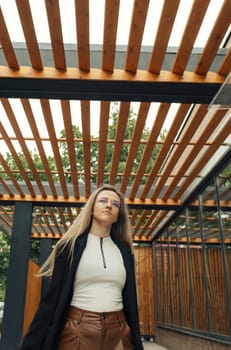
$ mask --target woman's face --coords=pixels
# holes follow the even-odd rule
[[[118,195],[113,191],[109,190],[103,190],[97,195],[94,206],[93,213],[93,219],[107,226],[113,225],[112,224],[117,221],[118,216],[120,208],[120,199]]]

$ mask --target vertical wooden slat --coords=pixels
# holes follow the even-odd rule
[[[6,143],[13,157],[23,178],[27,186],[29,191],[32,198],[35,198],[36,196],[35,190],[34,189],[24,168],[23,164],[22,164],[18,155],[10,139],[3,126],[1,122],[0,123],[0,132]]]
[[[124,69],[127,71],[132,72],[136,72],[139,58],[142,40],[144,30],[145,22],[148,10],[149,4],[149,0],[135,0],[134,3],[132,19],[129,37],[128,48],[126,56],[125,65]]]
[[[102,69],[113,73],[115,55],[116,39],[118,21],[120,0],[107,0],[105,3],[105,7],[104,30],[103,47],[102,54]]]
[[[83,140],[84,140],[83,144],[84,164],[85,187],[85,196],[88,198],[91,192],[91,187],[90,182],[91,184],[90,166],[91,162],[90,157],[91,148],[90,131],[90,102],[88,101],[81,101],[81,110],[82,126]]]
[[[164,161],[166,160],[166,156],[170,150],[172,146],[174,140],[179,130],[180,126],[181,126],[190,107],[190,105],[186,104],[182,104],[179,108],[176,114],[169,130],[164,141],[164,143],[159,152],[157,156],[153,165],[151,173],[150,173],[146,182],[144,188],[140,197],[143,201],[146,197],[159,171],[163,165]]]
[[[29,124],[32,132],[43,164],[44,168],[53,197],[57,200],[58,196],[52,176],[46,154],[39,134],[38,127],[37,122],[36,124],[35,118],[30,105],[29,100],[23,99],[21,101]]]
[[[46,198],[47,196],[46,192],[38,174],[29,150],[24,139],[19,126],[17,120],[9,102],[6,98],[1,100],[3,107],[4,107],[16,136],[24,154],[26,160],[33,176],[35,181],[36,181],[39,189],[43,198]]]
[[[129,199],[134,199],[139,186],[143,175],[149,161],[155,145],[158,137],[160,133],[167,114],[170,107],[170,104],[166,103],[161,103],[155,120],[152,129],[144,152],[141,160],[139,166],[135,179],[133,183],[129,197]]]
[[[62,31],[61,17],[60,16],[59,1],[57,0],[45,0],[46,9],[47,13],[49,27],[51,39],[55,68],[62,70],[66,70],[66,64],[64,47]]]
[[[106,153],[107,140],[108,128],[108,124],[110,109],[110,102],[106,101],[102,101],[100,107],[100,118],[99,139],[99,143],[98,164],[97,185],[97,186],[102,185],[104,181],[104,169]]]
[[[226,111],[222,110],[224,111],[217,111],[212,117],[209,123],[203,131],[202,131],[195,144],[190,151],[190,152],[184,162],[180,168],[176,173],[173,179],[170,184],[169,182],[168,188],[162,196],[163,200],[167,200],[176,187],[177,183],[182,179],[184,174],[186,173],[190,166],[193,160],[200,155],[204,146],[204,145],[209,138],[216,129],[222,120],[226,113]]]
[[[44,113],[44,118],[50,138],[50,140],[54,155],[57,169],[62,189],[64,198],[66,199],[70,197],[69,196],[66,181],[64,174],[61,157],[59,151],[54,125],[53,121],[50,107],[49,102],[48,100],[40,100],[41,105],[43,113]]]
[[[33,68],[41,70],[43,69],[43,65],[42,62],[39,48],[37,40],[34,26],[29,1],[16,0],[16,3],[20,18],[25,38],[27,46],[28,51],[32,65]]]
[[[193,45],[200,28],[202,22],[209,4],[211,0],[205,0],[202,2],[201,0],[197,0],[193,2],[191,11],[180,43],[173,65],[171,69],[172,72],[178,74],[183,74],[193,48]]]
[[[221,144],[225,141],[228,136],[230,136],[231,124],[231,119],[227,119],[227,123],[223,126],[218,135],[216,136],[211,145],[203,155],[200,159],[198,163],[193,169],[190,173],[186,180],[182,184],[180,188],[175,195],[173,199],[177,201],[180,197],[188,187],[189,185],[195,178],[204,167],[207,163],[208,159],[212,159],[211,158],[220,147]]]
[[[90,70],[90,54],[89,33],[89,0],[81,1],[83,0],[75,0],[76,22],[77,41],[78,55],[78,63],[79,69],[85,70],[88,71]]]
[[[165,1],[163,7],[160,20],[158,27],[156,36],[152,51],[149,65],[148,70],[153,73],[159,74],[161,69],[166,51],[173,26],[180,1],[181,0],[173,0],[169,1]]]
[[[121,102],[119,114],[118,119],[116,134],[114,148],[112,158],[112,163],[110,176],[110,180],[109,180],[111,184],[114,184],[116,180],[117,172],[120,158],[123,145],[123,141],[128,118],[129,114],[130,103],[128,102]]]
[[[149,111],[150,105],[150,103],[142,102],[140,105],[139,111],[138,112],[137,119],[132,137],[132,141],[130,147],[129,146],[129,151],[122,181],[120,189],[122,193],[124,193],[126,189],[129,179],[134,162],[140,142],[144,128],[147,116]]]
[[[17,59],[7,28],[3,15],[1,8],[0,6],[0,40],[1,46],[3,50],[9,68],[18,70],[20,68]]]
[[[204,48],[200,58],[197,65],[195,69],[195,73],[199,74],[203,74],[205,75],[207,73],[220,45],[230,25],[231,2],[230,0],[225,0],[216,21],[211,32],[208,40]]]
[[[68,151],[69,161],[70,165],[72,182],[74,191],[74,195],[78,200],[79,196],[78,179],[78,178],[76,166],[77,162],[75,151],[74,135],[73,134],[71,115],[70,105],[70,101],[65,100],[61,100],[61,104],[64,123],[66,139]]]
[[[203,121],[205,113],[207,112],[207,105],[198,105],[198,106],[195,111],[193,116],[190,120],[189,124],[185,125],[184,130],[183,136],[181,136],[180,142],[176,147],[175,145],[175,150],[173,150],[170,158],[162,171],[162,176],[158,181],[156,185],[155,189],[151,197],[152,200],[155,200],[165,184],[173,168],[182,155],[186,148],[193,135],[198,129],[201,122]]]

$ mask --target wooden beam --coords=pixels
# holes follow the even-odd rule
[[[47,68],[42,71],[37,71],[31,68],[23,68],[17,71],[12,70],[6,67],[0,66],[1,73],[0,84],[0,97],[43,98],[92,100],[119,101],[164,102],[187,103],[210,103],[212,99],[217,92],[223,82],[225,77],[211,72],[204,76],[195,73],[187,72],[182,76],[172,73],[163,71],[159,75],[143,71],[139,71],[135,74],[130,73],[119,70],[115,70],[112,74],[98,69],[93,69],[88,73],[75,68],[69,69],[65,72],[51,68]]]

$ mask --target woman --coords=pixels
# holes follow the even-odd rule
[[[123,195],[118,192],[114,186],[104,185],[93,192],[85,206],[65,235],[59,240],[45,264],[41,267],[40,276],[51,276],[50,286],[46,295],[42,300],[27,334],[19,350],[133,350],[142,350],[143,346],[141,341],[138,318],[136,287],[134,265],[134,257],[132,251],[132,241],[129,232],[129,218]]]

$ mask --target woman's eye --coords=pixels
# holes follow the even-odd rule
[[[107,199],[106,201],[106,198],[100,198],[99,201],[101,203],[106,203]]]
[[[112,206],[113,206],[117,208],[119,208],[119,203],[117,201],[113,201],[111,202]]]

